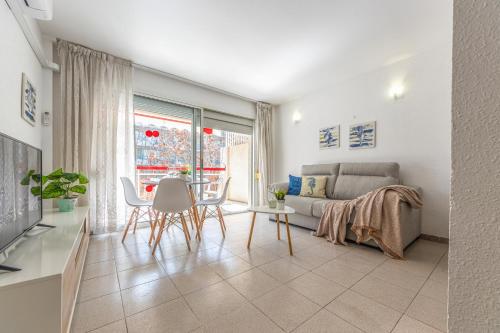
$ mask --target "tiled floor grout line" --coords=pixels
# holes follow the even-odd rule
[[[168,274],[160,261],[156,256],[154,256],[155,262],[159,265],[166,275],[157,279],[152,280],[147,282],[141,283],[122,290],[120,286],[120,296],[123,290],[127,290],[138,286],[165,278],[168,278],[171,283],[176,290],[178,292],[179,296],[173,299],[167,301],[161,302],[152,306],[142,309],[142,310],[132,314],[129,316],[126,315],[125,310],[123,304],[123,298],[122,301],[122,306],[124,314],[124,318],[128,332],[127,318],[131,317],[143,312],[170,302],[178,299],[182,298],[184,302],[193,314],[198,321],[200,322],[200,326],[196,327],[193,331],[201,327],[201,322],[200,320],[187,301],[176,285],[172,280],[170,274]],[[143,265],[132,268],[131,269],[139,268],[148,265]]]
[[[134,315],[177,299],[182,298],[185,303],[191,312],[200,323],[200,325],[192,331],[199,329],[209,323],[203,323],[187,301],[185,296],[192,294],[221,282],[226,282],[235,291],[245,299],[245,303],[249,304],[276,325],[282,330],[285,330],[258,307],[254,303],[255,300],[284,286],[290,288],[288,284],[293,281],[309,273],[320,276],[312,271],[316,269],[352,252],[348,251],[328,260],[317,267],[308,268],[296,263],[291,263],[305,270],[303,273],[285,282],[278,280],[279,284],[278,286],[256,297],[253,301],[241,293],[227,281],[228,280],[242,274],[246,273],[252,269],[256,269],[273,279],[276,280],[273,276],[265,272],[261,267],[287,257],[279,254],[279,250],[273,251],[273,255],[277,255],[277,258],[267,262],[258,265],[254,265],[244,259],[243,254],[239,250],[231,251],[229,247],[225,247],[223,242],[218,241],[216,236],[206,236],[210,238],[202,240],[205,242],[211,242],[217,245],[221,249],[228,251],[232,256],[208,262],[199,266],[196,265],[190,269],[179,271],[172,274],[167,273],[166,269],[158,257],[154,255],[154,263],[158,264],[164,272],[166,276],[132,286],[123,290],[129,289],[140,285],[164,278],[168,278],[170,280],[180,296],[174,299],[156,304],[133,314]],[[176,284],[172,281],[171,276],[184,272],[197,269],[203,267],[207,267],[217,275],[221,280],[202,287],[185,294],[185,295],[180,292]],[[216,271],[209,265],[229,259],[231,258],[237,258],[244,261],[251,266],[251,268],[237,274],[226,277]],[[319,306],[319,309],[296,326],[292,331],[296,331],[306,322],[323,310],[329,311],[325,308],[348,290],[357,293],[352,288],[358,283],[387,261],[387,259],[382,261],[371,269],[352,285],[337,295],[329,302],[325,305],[321,306],[298,291],[291,289],[304,297],[309,301]],[[431,271],[427,276],[425,280],[404,310],[392,329],[391,332],[395,329],[403,316],[429,280],[433,272],[436,270],[446,253],[445,251],[439,258]],[[110,239],[113,257],[108,260],[114,260],[115,268],[115,274],[118,281],[122,310],[124,314],[124,318],[127,331],[128,329],[122,294],[121,284],[118,275],[118,269],[114,251],[120,246],[113,247],[115,241]],[[128,257],[143,254],[139,251],[120,257]],[[196,253],[202,252],[212,249],[203,247],[196,250]],[[185,256],[189,255],[189,253],[174,256],[163,261]],[[263,251],[262,247],[269,246],[272,242],[270,241],[261,246],[255,246]],[[126,270],[138,269],[149,264],[132,267]],[[93,277],[86,280],[91,280],[97,278],[113,274],[114,273]],[[295,251],[298,253],[309,250],[305,247]],[[115,323],[111,322],[92,330],[96,330],[104,326]],[[144,235],[140,233],[139,237],[147,244],[144,240]],[[86,300],[87,301],[110,294],[106,294]],[[369,298],[377,303],[387,307],[387,305],[380,303],[376,300]],[[351,325],[356,326],[340,317],[337,317]],[[231,244],[232,239],[226,244]],[[230,312],[237,311],[240,307]],[[311,247],[316,246],[311,243]],[[358,327],[362,331],[364,330]],[[171,236],[176,237],[176,235]]]
[[[403,313],[403,315],[398,321],[395,327],[390,331],[393,332],[395,328],[401,319],[404,315],[408,315],[406,313],[416,298],[424,287],[427,282],[429,281],[432,274],[437,268],[440,262],[444,257],[447,253],[447,251],[440,256],[441,257],[437,261],[432,270],[428,275],[426,279],[418,290],[416,294],[412,298],[408,305],[405,309]],[[422,322],[424,324],[433,328],[439,331],[441,331],[441,330],[429,324]],[[419,322],[421,322],[419,319],[414,318],[410,316],[407,316]]]
[[[115,266],[115,273],[118,281],[120,292],[120,297],[122,309],[123,315],[123,319],[125,323],[126,332],[128,333],[128,323],[126,317],[125,309],[124,307],[122,291],[121,284],[120,280],[118,276],[118,269],[117,265],[116,260],[114,260]]]
[[[168,274],[166,271],[167,276],[162,278],[168,278],[172,283],[174,287],[179,293],[179,297],[168,301],[162,302],[150,307],[144,309],[138,312],[131,315],[132,316],[145,311],[180,298],[184,298],[183,299],[195,317],[201,322],[200,318],[196,314],[196,313],[191,307],[185,296],[199,291],[214,285],[223,281],[225,281],[232,277],[239,275],[237,274],[228,278],[225,278],[218,273],[214,271],[222,280],[213,283],[185,294],[182,294],[176,285],[171,279],[170,276],[174,275],[204,267],[208,267],[212,263],[219,262],[223,260],[217,260],[206,264],[177,272],[173,274]],[[120,294],[124,290],[130,289],[138,286],[144,284],[161,279],[160,278],[150,281],[142,283],[136,285],[122,290],[120,286]],[[162,264],[160,260],[155,256],[155,261],[161,266],[164,271],[165,269]],[[126,323],[126,317],[131,317],[126,315],[123,306],[123,300],[122,302],[122,306],[124,313],[124,317]],[[148,265],[143,265],[135,267],[128,269],[131,270],[142,267]],[[242,295],[245,299],[255,307],[253,303],[243,295]],[[229,282],[227,282],[230,286],[234,290],[239,293]],[[193,330],[193,331],[204,325],[202,324]],[[180,255],[171,258],[180,257],[185,255]],[[202,252],[209,249],[202,249],[201,252]],[[233,254],[234,258],[239,256]],[[240,273],[241,275],[247,271]],[[222,259],[228,259],[231,257]],[[230,252],[227,248],[226,250]],[[256,308],[260,311],[261,313],[260,309]],[[103,325],[105,326],[109,324]]]
[[[386,259],[379,264],[375,266],[363,276],[349,287],[347,288],[324,306],[320,309],[331,313],[326,307],[348,291],[350,291],[358,294],[357,292],[351,289],[353,287],[360,281],[363,279],[376,269],[382,265],[388,260]],[[367,333],[365,330],[337,315],[337,314],[333,313],[333,315],[334,315],[351,325],[357,328],[361,331]],[[340,255],[339,257],[346,254],[350,253],[350,251]],[[332,261],[338,258],[337,256],[336,258],[332,259]],[[376,302],[379,304],[381,303]]]
[[[117,274],[116,267],[116,261],[115,264],[115,272],[114,272],[118,281],[119,287],[119,291],[101,295],[100,296],[91,298],[82,302],[78,302],[78,298],[80,291],[81,290],[78,290],[77,299],[76,298],[77,303],[82,303],[100,298],[109,295],[120,292],[121,305],[122,307],[122,311],[124,315],[123,318],[117,320],[112,322],[107,323],[101,326],[94,328],[85,332],[90,333],[99,329],[103,327],[119,321],[124,320],[126,326],[125,314],[124,310],[120,284]],[[113,260],[114,262],[114,252],[113,255],[113,259],[107,260],[104,261],[109,261]],[[84,263],[83,271],[85,269],[86,263]],[[102,276],[112,275],[113,273],[104,275]],[[81,282],[85,281],[83,279],[83,273]],[[87,280],[91,280],[93,279],[89,279]],[[128,328],[127,331],[128,333]]]
[[[275,278],[258,267],[283,259],[283,257],[278,257],[280,258],[254,267],[266,275],[279,282],[280,284],[279,286],[270,290],[255,298],[255,300],[264,296],[270,293],[283,286],[284,286],[293,290],[292,288],[288,287],[287,284],[292,281],[299,278],[307,273],[311,273],[316,274],[311,269],[307,269],[299,265],[296,265],[300,267],[307,270],[304,273],[288,281],[284,282],[284,283],[275,279]],[[309,301],[321,307],[309,317],[308,317],[298,325],[290,332],[292,332],[299,328],[302,325],[313,317],[327,306],[330,302],[326,305],[322,307],[318,304],[308,298],[307,296],[303,295],[299,292],[294,290],[296,292],[304,297]],[[270,317],[256,306],[251,299],[247,299],[243,294],[242,296],[244,297],[256,308],[264,315],[277,325],[281,330],[286,331]],[[341,256],[351,252],[349,251],[338,256],[328,261],[323,264],[324,265],[336,259]],[[335,297],[332,301],[349,289],[346,288],[343,292]]]
[[[149,307],[131,315],[132,316],[150,309],[161,305],[182,297],[185,302],[195,317],[199,320],[198,316],[196,314],[191,307],[185,298],[185,296],[224,281],[227,281],[228,279],[247,272],[248,271],[243,272],[227,278],[225,278],[216,272],[214,271],[222,280],[209,285],[190,292],[185,294],[185,295],[180,292],[174,282],[170,278],[171,275],[166,272],[167,276],[170,280],[178,292],[180,296],[172,300],[167,301],[159,303],[154,306]],[[277,255],[278,258],[262,264],[254,266],[250,270],[255,268],[266,275],[280,283],[281,285],[268,291],[256,298],[259,298],[279,288],[280,287],[285,286],[289,288],[286,284],[291,281],[307,273],[308,271],[312,273],[312,269],[310,270],[298,265],[297,266],[301,267],[307,271],[296,278],[290,280],[285,283],[277,280],[271,276],[261,269],[259,267],[282,259],[287,257]],[[130,289],[138,286],[144,284],[161,279],[162,278],[154,279],[154,280],[138,284],[122,290],[118,277],[117,277],[119,285],[120,291],[119,289],[122,305],[122,310],[124,314],[124,320],[128,331],[127,321],[126,319],[131,316],[126,315],[123,303],[122,292],[124,290]],[[279,326],[275,321],[262,311],[254,304],[252,300],[247,298],[243,295],[237,290],[228,282],[227,282],[231,287],[231,288],[237,292],[256,309],[260,312],[266,317],[274,323],[282,330],[285,330]],[[216,260],[212,262],[195,268],[189,269],[171,274],[173,275],[202,267],[208,267],[212,263],[219,262],[223,260]],[[312,317],[309,317],[303,322],[299,324],[296,328],[300,327],[303,323],[311,318],[324,308],[320,308],[317,312],[313,313]],[[159,259],[155,255],[155,262],[161,266],[164,271],[165,269]],[[336,259],[337,258],[348,253],[350,253],[346,252],[324,263],[325,264]],[[139,268],[147,265],[148,264],[134,267],[126,270],[131,270]],[[243,259],[226,248],[226,250],[233,254],[233,256]],[[115,274],[119,274],[118,273],[115,260]],[[110,324],[109,322],[108,324],[102,326],[94,329],[95,330]],[[183,256],[182,255],[176,256],[168,259]],[[101,297],[106,295],[101,295],[101,296],[93,298],[92,299]],[[128,255],[131,256],[136,255],[137,253]],[[301,295],[310,301],[305,295]],[[202,252],[208,249],[202,249],[201,252]],[[116,259],[114,256],[112,260]],[[198,326],[195,330],[201,326]]]
[[[254,308],[262,314],[272,322],[280,329],[284,332],[287,332],[271,318],[266,314],[252,302],[252,300],[248,298],[238,290],[234,287],[232,285],[230,282],[227,282],[231,288],[237,292],[239,294]],[[270,292],[275,290],[281,286],[277,286],[279,287],[273,288],[269,291],[264,293],[264,294],[258,296],[256,299]],[[224,281],[226,281],[241,274],[248,272],[247,270],[246,272],[240,273],[223,280]],[[254,269],[258,269],[259,268],[255,266],[250,269],[250,270]],[[268,276],[270,276],[264,272],[261,269],[260,271]],[[236,309],[232,312],[237,311]]]

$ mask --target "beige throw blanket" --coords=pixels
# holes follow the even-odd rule
[[[347,223],[350,222],[351,214],[355,209],[356,212],[351,230],[356,234],[358,243],[373,239],[386,254],[394,258],[403,259],[403,245],[400,227],[400,210],[399,205],[401,201],[407,202],[414,208],[421,208],[422,202],[419,193],[412,188],[400,185],[392,185],[377,189],[353,200],[336,200],[326,205],[316,232],[316,236],[326,236],[327,239],[337,244],[346,244],[345,240]]]

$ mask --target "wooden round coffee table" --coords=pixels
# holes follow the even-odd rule
[[[292,244],[288,220],[288,214],[294,214],[295,210],[287,206],[284,207],[284,209],[271,208],[267,206],[255,206],[248,209],[249,211],[253,212],[253,215],[247,247],[249,250],[251,242],[253,231],[254,226],[256,218],[256,214],[259,213],[274,214],[276,219],[277,229],[277,237],[279,241],[281,239],[280,234],[280,222],[279,218],[280,214],[283,214],[285,218],[286,229],[290,255],[293,255]]]

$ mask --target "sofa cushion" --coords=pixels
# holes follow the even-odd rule
[[[290,195],[299,195],[301,191],[302,177],[300,177],[289,175],[289,186],[287,194]]]
[[[338,175],[348,175],[367,176],[390,177],[394,178],[399,179],[399,164],[394,162],[380,162],[366,163],[341,163]]]
[[[339,200],[347,200],[355,198],[378,188],[389,185],[400,184],[399,175],[399,165],[396,163],[342,163],[339,170],[339,175],[336,182],[334,192],[334,199]]]
[[[338,175],[340,164],[338,163],[331,163],[329,164],[323,164],[307,165],[303,165],[301,171],[302,175]]]
[[[317,201],[313,202],[312,209],[312,216],[319,218],[322,216],[324,210],[324,206],[328,203],[332,202],[334,200],[324,199],[318,199]]]
[[[334,191],[338,175],[333,175],[331,176],[327,176],[327,181],[325,190],[327,198],[332,199],[334,198]]]
[[[308,216],[312,216],[312,206],[314,202],[318,200],[317,198],[305,197],[289,195],[285,195],[285,205],[290,207],[294,209],[298,215],[299,214],[300,214]]]
[[[327,198],[333,199],[334,195],[334,190],[338,173],[339,173],[340,163],[331,163],[329,164],[304,165],[303,164],[301,172],[303,176],[312,175],[322,175],[327,176],[327,180],[325,192]]]
[[[309,197],[326,198],[326,190],[327,176],[302,176],[302,182],[300,196]]]

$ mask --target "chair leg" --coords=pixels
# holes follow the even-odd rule
[[[157,247],[158,246],[161,239],[162,234],[163,232],[167,214],[164,213],[162,217],[162,219],[160,225],[158,234],[156,238],[155,244],[153,248],[152,254],[154,255]]]
[[[187,222],[186,222],[186,226],[188,233],[187,231],[188,240],[191,241],[191,236],[188,228],[187,227]],[[184,213],[181,213],[184,218],[184,221],[186,221],[186,220]]]
[[[222,208],[221,210],[220,206],[218,206],[219,214],[220,212],[221,220],[225,231],[226,230],[227,230],[225,223],[224,217],[222,212]]]
[[[135,220],[133,232],[135,234],[138,222],[139,216],[140,211],[141,213],[141,209],[140,207],[136,209],[138,209],[138,211],[135,217]]]
[[[148,207],[148,212],[150,219],[150,223],[149,221],[151,232],[148,243],[148,245],[151,245],[151,243],[155,238],[154,233],[156,228],[158,216],[156,213],[152,212],[150,207]],[[153,218],[153,213],[155,216],[154,220]]]
[[[206,216],[207,208],[207,206],[204,206],[201,219],[200,224],[200,230],[201,230],[204,224]]]
[[[221,210],[220,210],[219,206],[216,206],[216,208],[218,215],[219,222],[221,229],[223,237],[224,239],[225,237],[225,229],[222,214]]]
[[[221,214],[223,226],[225,231],[227,230],[224,218],[222,211],[221,210]]]
[[[136,213],[137,208],[134,208],[134,209],[131,214],[128,222],[123,234],[121,242],[123,243],[127,235],[129,228],[132,223],[133,220]]]
[[[188,238],[189,231],[188,230],[185,218],[184,217],[183,213],[178,214],[180,215],[182,225],[186,241],[187,245],[189,251],[191,251],[190,242]]]
[[[190,222],[191,228],[191,230],[194,230],[193,219],[192,213],[191,210],[188,210],[188,214]]]

